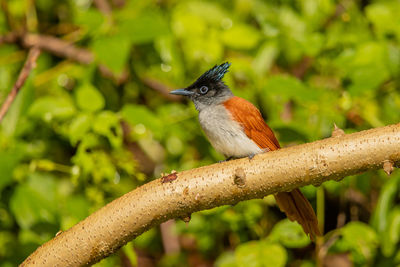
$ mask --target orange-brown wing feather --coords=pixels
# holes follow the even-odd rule
[[[238,97],[233,97],[224,103],[225,108],[230,112],[234,120],[235,120],[241,124],[247,136],[251,139],[261,148],[270,150],[270,151],[279,149],[280,145],[273,132],[265,122],[259,110],[252,104],[246,100]],[[290,192],[281,192],[274,195],[278,205],[281,210],[286,213],[287,217],[291,220],[297,221],[303,228],[306,233],[309,234],[312,239],[314,239],[315,235],[320,235],[317,218],[313,209],[310,203],[304,196],[299,189],[295,189]]]
[[[234,119],[242,125],[247,136],[255,142],[260,148],[267,149],[271,151],[280,148],[279,143],[274,134],[267,124],[265,122],[260,112],[253,104],[242,98],[238,97],[232,97],[224,103],[225,108],[230,112]]]

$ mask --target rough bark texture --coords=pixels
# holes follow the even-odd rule
[[[75,266],[88,265],[96,262],[116,251],[126,243],[150,228],[172,218],[186,217],[193,212],[250,199],[261,198],[269,194],[286,191],[309,184],[319,185],[323,182],[332,179],[338,180],[345,176],[362,172],[369,169],[378,169],[383,167],[384,162],[390,161],[397,165],[400,161],[400,124],[388,126],[347,135],[341,135],[311,143],[291,147],[258,155],[251,159],[246,158],[207,166],[170,175],[144,185],[110,203],[70,229],[60,234],[40,247],[22,263],[22,266]]]

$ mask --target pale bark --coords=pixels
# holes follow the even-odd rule
[[[194,212],[228,204],[234,204],[244,200],[252,199],[310,184],[319,185],[325,181],[333,179],[338,180],[345,176],[359,173],[371,169],[378,169],[388,162],[393,165],[400,162],[400,124],[388,126],[347,135],[341,134],[334,137],[306,144],[286,148],[256,156],[251,160],[247,158],[221,163],[181,172],[151,182],[140,187],[110,203],[70,229],[60,234],[40,247],[21,264],[25,266],[76,266],[92,264],[116,251],[126,243],[150,228],[170,219],[185,217]]]

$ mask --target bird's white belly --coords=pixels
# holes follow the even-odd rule
[[[245,157],[263,152],[263,150],[257,146],[257,144],[247,137],[240,124],[233,120],[231,116],[222,104],[219,106],[215,106],[211,108],[203,109],[199,114],[199,122],[214,149],[228,157]]]

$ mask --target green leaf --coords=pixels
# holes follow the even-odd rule
[[[358,96],[377,88],[381,84],[390,77],[389,65],[390,64],[387,46],[379,43],[370,41],[365,43],[360,43],[356,49],[348,49],[343,51],[335,61],[335,65],[340,69],[344,76],[350,79],[350,85],[348,89],[351,95]]]
[[[378,233],[382,233],[386,229],[388,222],[387,223],[389,211],[394,207],[394,200],[397,194],[400,181],[400,176],[396,176],[388,179],[382,188],[376,205],[375,210],[372,216],[371,223]]]
[[[397,26],[400,25],[400,19],[398,15],[400,12],[400,3],[397,1],[383,1],[381,2],[374,3],[366,7],[366,14],[367,18],[371,21],[376,31],[380,37],[385,37],[385,35],[395,34],[400,39],[400,28]]]
[[[282,142],[290,143],[291,142],[306,142],[308,141],[307,136],[303,133],[297,130],[293,127],[275,127],[274,130],[275,132],[279,133],[279,141]]]
[[[319,101],[321,93],[318,89],[308,87],[299,80],[293,77],[289,76],[278,75],[270,78],[265,86],[262,90],[267,94],[274,94],[278,95],[282,97],[286,97],[290,99],[294,99],[300,102]]]
[[[381,239],[382,245],[382,252],[385,257],[391,257],[396,252],[398,243],[399,243],[400,237],[400,207],[396,206],[393,210],[391,210],[389,215],[388,222],[388,226],[385,230]]]
[[[22,229],[27,229],[40,222],[56,223],[55,211],[57,202],[55,200],[53,191],[54,193],[56,189],[51,177],[41,177],[34,174],[30,179],[29,184],[17,186],[10,200],[10,208],[15,217],[18,224]]]
[[[156,11],[147,10],[140,13],[138,16],[129,18],[124,18],[120,21],[119,26],[119,34],[122,36],[126,36],[134,44],[144,43],[149,42],[160,36],[168,34],[169,32],[168,24],[163,17],[161,13]]]
[[[325,40],[323,35],[318,33],[314,33],[312,34],[308,34],[304,44],[302,45],[304,46],[303,49],[305,54],[307,55],[316,57],[319,54],[323,47],[324,43]]]
[[[225,9],[218,5],[212,2],[200,1],[183,1],[173,12],[179,12],[183,14],[189,14],[195,17],[199,17],[211,25],[220,26],[223,21],[229,18],[229,13]],[[187,25],[188,29],[194,25]]]
[[[251,49],[255,47],[259,42],[261,36],[259,32],[255,29],[251,27],[246,24],[234,24],[234,26],[222,33],[222,39],[225,45],[232,48],[237,49]]]
[[[74,18],[75,24],[79,25],[81,28],[85,29],[90,32],[93,32],[98,30],[104,22],[105,20],[103,15],[96,9],[92,9],[84,10],[78,9],[76,14],[77,15],[72,18]]]
[[[38,98],[32,105],[29,110],[29,115],[33,117],[42,119],[49,122],[54,119],[58,119],[63,120],[72,117],[76,111],[74,106],[72,102],[69,98],[63,97],[43,96],[45,97]]]
[[[105,102],[104,98],[100,92],[93,86],[90,84],[85,84],[76,89],[75,96],[75,97],[78,107],[83,110],[92,112],[97,111],[103,108],[105,104]]]
[[[0,193],[1,195],[1,190],[6,186],[12,182],[13,178],[13,171],[21,159],[23,155],[22,151],[19,149],[12,149],[8,150],[0,150],[0,171],[1,175],[0,182]]]
[[[263,75],[268,71],[276,59],[278,55],[279,50],[278,52],[277,43],[265,42],[258,51],[256,56],[253,62],[253,66],[254,70],[257,74],[262,76]]]
[[[147,107],[138,105],[129,105],[124,106],[121,112],[122,117],[129,123],[134,126],[140,126],[144,131],[149,130],[158,137],[162,137],[163,127],[163,123],[159,120],[155,114],[150,111]]]
[[[264,242],[262,241],[257,242],[253,241],[251,242],[245,243],[238,246],[235,251],[236,261],[238,266],[258,267],[265,266],[272,266],[274,267],[285,266],[287,259],[287,255],[286,251],[283,247],[278,244]]]
[[[103,64],[116,74],[121,74],[126,64],[127,64],[131,43],[129,39],[125,36],[116,35],[112,36],[103,36],[95,40],[92,45],[92,49],[96,56],[96,58],[100,64]]]
[[[57,183],[53,177],[47,174],[33,173],[29,175],[29,177],[26,184],[36,192],[45,200],[49,203],[51,203],[52,209],[55,210],[56,194]]]
[[[61,228],[64,230],[68,229],[77,223],[85,218],[89,215],[90,204],[89,202],[84,196],[80,195],[70,195],[66,200],[66,205],[64,209],[62,210],[63,214],[61,224]]]
[[[120,147],[122,143],[122,129],[119,121],[119,117],[114,113],[110,111],[104,111],[102,112],[96,116],[93,122],[93,131],[106,137],[107,137],[113,147]]]
[[[98,186],[104,181],[115,181],[116,175],[116,167],[111,158],[106,152],[100,150],[89,153],[81,154],[80,157],[74,157],[74,160],[82,166],[83,172],[91,175],[94,183]],[[103,201],[102,198],[103,191],[98,187],[94,187],[87,191],[93,193],[92,197],[96,202],[100,203]],[[84,159],[81,161],[82,157]]]
[[[98,146],[99,146],[100,141],[99,140],[99,136],[94,134],[95,133],[87,133],[82,139],[78,146],[77,152],[72,158],[72,162],[82,168],[82,173],[85,175],[89,175],[94,169],[94,164],[95,166],[94,160],[92,156],[92,150]]]
[[[225,252],[220,255],[215,262],[215,266],[218,267],[237,267],[235,255],[233,252],[229,251],[227,252]]]
[[[133,242],[128,242],[126,245],[121,248],[124,253],[129,260],[129,262],[131,266],[138,266],[138,257],[136,254],[133,244]],[[177,261],[176,263],[180,263],[179,262],[178,260],[182,260],[180,259],[176,259]],[[170,254],[169,256],[171,256]]]
[[[280,242],[285,246],[289,248],[300,248],[305,247],[311,243],[309,238],[304,232],[301,226],[296,222],[292,222],[286,219],[277,223],[272,230],[272,231],[268,237],[268,240],[275,242]]]
[[[73,145],[76,145],[78,141],[82,139],[89,130],[91,129],[92,121],[91,119],[92,117],[86,114],[81,114],[74,118],[69,127],[69,137]]]
[[[21,229],[19,233],[18,238],[19,244],[34,244],[38,246],[53,238],[55,233],[58,231],[58,228],[53,227],[47,224],[43,224],[33,229]],[[27,256],[31,253],[32,249],[31,247],[26,253]]]
[[[342,238],[337,241],[332,248],[342,252],[346,252],[350,251],[353,259],[354,263],[359,264],[363,266],[370,265],[371,261],[374,259],[379,242],[378,237],[375,231],[371,227],[364,223],[360,222],[350,222],[341,229]]]

